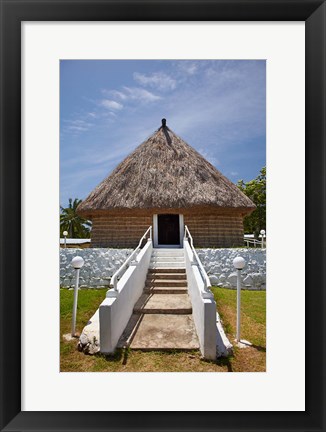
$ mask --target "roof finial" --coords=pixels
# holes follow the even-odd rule
[[[166,127],[166,120],[164,117],[162,120],[162,127]]]

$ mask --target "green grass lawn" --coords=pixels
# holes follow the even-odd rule
[[[241,339],[249,340],[252,344],[266,348],[266,291],[249,291],[241,290]],[[237,294],[236,290],[227,289],[214,287],[212,290],[217,304],[217,308],[221,317],[225,329],[230,339],[234,340],[236,333],[236,306]]]
[[[242,315],[241,338],[250,341],[254,346],[244,349],[235,348],[233,357],[219,359],[215,362],[202,360],[199,351],[187,352],[145,352],[126,349],[117,351],[114,356],[104,356],[99,354],[94,356],[86,355],[77,351],[77,340],[67,341],[61,337],[61,360],[60,371],[65,372],[73,371],[120,372],[181,372],[185,371],[204,372],[262,372],[266,370],[266,291],[242,291]],[[217,287],[212,287],[218,310],[228,337],[233,345],[235,336],[236,320],[236,291]],[[76,329],[80,333],[107,294],[105,289],[83,289],[79,291]],[[71,322],[73,298],[73,290],[60,289],[60,332],[61,336],[71,331]]]
[[[81,289],[78,293],[77,318],[76,328],[80,333],[83,328],[104,299],[106,295],[107,289]],[[60,308],[61,330],[61,334],[69,333],[71,330],[71,325],[74,290],[60,289]]]

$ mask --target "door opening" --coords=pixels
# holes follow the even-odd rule
[[[180,227],[179,214],[162,214],[157,216],[158,228],[158,245],[180,245]]]

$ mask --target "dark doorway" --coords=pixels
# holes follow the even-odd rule
[[[158,245],[180,245],[180,236],[179,215],[177,214],[163,214],[158,216]]]

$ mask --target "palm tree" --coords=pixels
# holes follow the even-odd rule
[[[63,231],[67,231],[69,238],[90,238],[90,229],[92,225],[91,222],[79,216],[76,212],[78,205],[83,201],[75,197],[74,202],[70,197],[69,202],[69,206],[66,208],[60,206],[60,236],[63,237]]]

